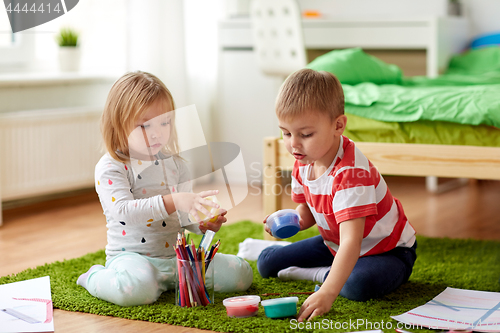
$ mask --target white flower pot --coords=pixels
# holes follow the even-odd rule
[[[59,47],[59,60],[60,70],[64,72],[75,72],[79,70],[80,64],[81,51],[79,47],[72,47],[66,46],[68,47]]]

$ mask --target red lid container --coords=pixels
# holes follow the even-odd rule
[[[253,295],[248,295],[246,296],[238,296],[224,299],[223,303],[226,308],[227,313],[228,317],[244,318],[253,316],[257,314],[259,307],[260,297]]]

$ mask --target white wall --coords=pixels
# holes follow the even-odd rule
[[[470,25],[470,33],[472,38],[478,37],[480,35],[488,34],[496,32],[496,33],[500,33],[500,0],[462,0],[465,14],[469,19]]]
[[[341,18],[418,18],[430,16],[443,16],[447,14],[447,8],[448,0],[354,0],[298,0],[302,10],[318,10],[324,18],[330,19]]]

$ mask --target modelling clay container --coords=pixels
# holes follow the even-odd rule
[[[265,310],[265,313],[268,318],[279,318],[292,316],[296,315],[297,311],[297,307],[298,297],[283,297],[285,298],[280,298],[264,300],[261,303]]]
[[[292,209],[283,209],[285,210],[280,210],[272,214],[267,218],[266,223],[271,231],[273,236],[277,238],[283,239],[288,238],[296,234],[300,230],[299,217],[300,217],[296,210]]]
[[[220,213],[220,209],[205,205],[203,205],[210,213],[214,215],[213,219],[206,216],[206,215],[199,211],[197,213],[204,225],[206,226],[208,222],[213,222],[217,221],[217,219]],[[207,196],[209,197],[205,197],[205,199],[212,201],[216,203],[220,206],[221,205],[216,196]],[[189,218],[192,223],[195,223],[196,221],[195,217],[193,215],[189,214]]]
[[[223,303],[226,308],[227,313],[228,317],[244,318],[253,316],[257,314],[259,307],[260,297],[253,295],[249,295],[247,296],[238,296],[224,299]]]

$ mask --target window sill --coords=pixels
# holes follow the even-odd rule
[[[8,87],[39,86],[61,85],[85,83],[112,82],[116,80],[120,75],[102,74],[83,73],[73,72],[64,73],[60,72],[52,72],[50,73],[16,73],[0,74],[0,88],[4,87]]]

